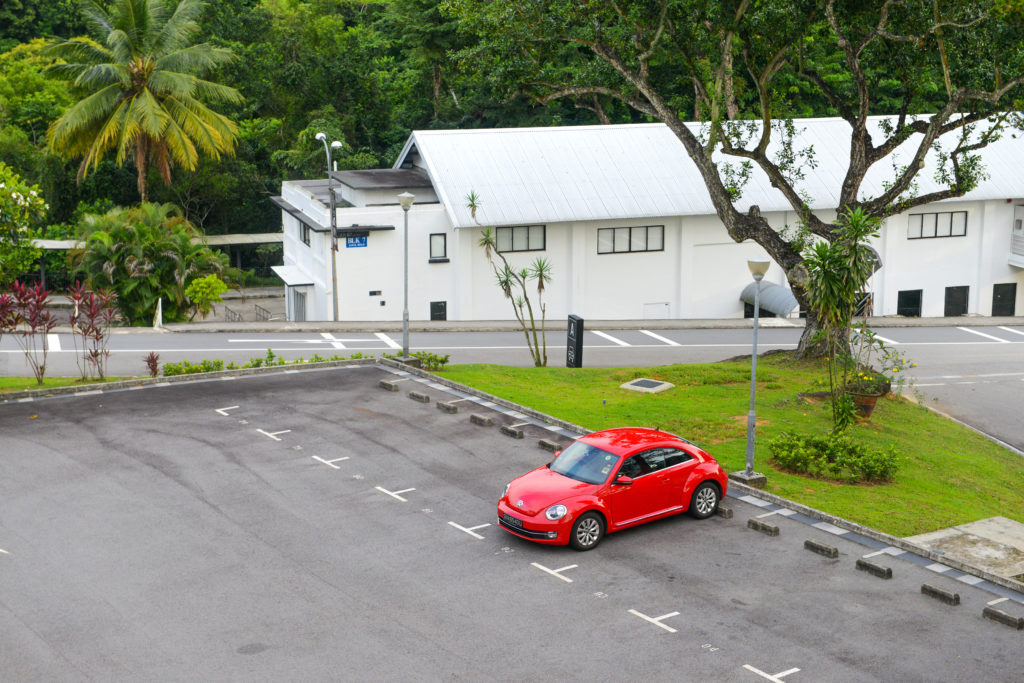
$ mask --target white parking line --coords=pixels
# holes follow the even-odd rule
[[[487,523],[468,528],[462,526],[449,520],[448,524],[480,540],[485,540],[482,535],[475,533],[475,530],[490,526],[489,522]]]
[[[594,330],[593,333],[594,334],[610,341],[620,346],[627,347],[632,345],[622,340],[603,332]]]
[[[317,456],[312,456],[312,458],[335,469],[340,469],[340,467],[332,463],[348,460],[349,456],[342,457],[331,460],[325,460]]]
[[[46,336],[47,350],[53,352],[58,352],[62,351],[62,349],[58,334],[47,334]]]
[[[386,343],[390,349],[400,349],[403,347],[393,340],[386,334],[382,332],[378,332],[374,334],[378,339]]]
[[[894,340],[875,334],[875,338],[887,344],[892,345],[898,345],[901,343]]]
[[[333,334],[324,332],[326,333],[321,333],[322,337],[330,342],[332,346],[337,349],[346,349],[345,345],[340,340],[336,340]]]
[[[951,570],[951,568],[945,565],[938,563],[934,563],[924,567],[927,569],[940,574],[945,573]]]
[[[1008,341],[1008,340],[984,333],[974,329],[963,327],[957,327],[956,329],[971,333],[976,335],[1002,343],[1012,343]]]
[[[653,618],[643,614],[631,608],[628,612],[660,627],[672,633],[678,632],[677,630],[662,623],[661,620],[681,614],[678,611],[669,613],[661,616]]]
[[[10,554],[9,552],[1,548],[0,549],[0,553],[5,554]]]
[[[535,562],[530,565],[548,573],[566,582],[571,583],[574,581],[566,576],[561,575],[561,572],[578,567],[579,566],[575,564],[553,570],[546,567]]]
[[[256,431],[276,441],[280,441],[282,440],[275,435],[292,432],[290,430],[284,430],[276,432],[270,433],[264,430],[260,429],[256,429]]]
[[[771,504],[767,501],[755,497],[750,495],[744,495],[738,499],[758,507],[766,507]]]
[[[884,554],[887,554],[891,556],[897,556],[905,553],[907,551],[891,546],[887,546],[886,548],[861,556],[866,559],[869,558]]]
[[[773,511],[766,513],[757,516],[757,518],[763,518],[771,516],[776,515],[787,517],[797,514],[794,510],[786,509],[781,509],[779,510]]]
[[[237,405],[233,405],[235,406],[231,406],[219,409],[215,409],[215,411],[223,416],[230,416],[226,411],[235,409],[241,407]]]
[[[843,535],[849,533],[849,531],[825,522],[819,522],[812,525],[815,528],[837,535]]]
[[[1010,599],[1006,597],[1002,597],[1002,598],[995,599],[987,603],[988,606],[992,606],[1009,600]]]
[[[680,344],[672,340],[657,334],[648,330],[641,329],[640,332],[652,338],[662,342],[670,346],[680,346]]]
[[[399,495],[399,494],[411,492],[417,490],[414,488],[410,488],[398,491],[392,492],[385,489],[377,485],[376,490],[381,492],[393,497],[402,502],[409,502],[404,498]]]
[[[1008,332],[1014,333],[1015,334],[1024,335],[1024,331],[1018,330],[1011,328],[1003,326],[999,326],[998,329]]]
[[[744,668],[763,677],[764,678],[775,683],[784,683],[783,677],[793,673],[799,672],[800,668],[795,668],[775,674],[769,674],[745,663]]]

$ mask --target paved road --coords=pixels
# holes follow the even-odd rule
[[[1024,378],[1024,325],[964,326],[940,327],[876,327],[876,331],[919,364],[912,374],[916,379],[918,392],[927,404],[956,417],[1024,451],[1024,425],[1019,418],[1019,398]],[[401,334],[392,332],[276,333],[130,333],[112,335],[110,375],[132,376],[145,374],[143,359],[151,350],[159,353],[162,361],[218,359],[243,363],[253,357],[265,355],[268,348],[289,360],[313,356],[395,353],[401,350]],[[584,364],[593,367],[658,365],[685,362],[713,362],[750,352],[750,329],[650,329],[622,330],[588,329],[585,334]],[[488,362],[509,365],[531,364],[521,333],[508,331],[469,332],[439,331],[411,333],[410,348],[451,355],[451,363]],[[53,335],[49,365],[51,375],[75,375],[77,371],[71,335]],[[801,329],[792,327],[767,327],[760,332],[760,350],[795,348]],[[0,375],[23,375],[29,373],[12,338],[0,339]],[[561,331],[549,334],[549,364],[564,364],[565,336]],[[767,321],[769,325],[786,324],[781,321]]]
[[[453,416],[375,386],[390,370],[364,366],[183,384],[0,406],[4,453],[0,463],[0,628],[6,680],[712,680],[738,683],[764,681],[1019,681],[1020,633],[980,616],[987,603],[1024,615],[1021,595],[1001,593],[942,565],[927,567],[894,549],[863,544],[825,525],[811,526],[785,511],[730,497],[734,519],[677,517],[611,536],[593,553],[535,546],[496,529],[494,503],[505,481],[548,458],[537,438],[566,438],[555,428],[526,424],[527,439],[515,440],[470,423],[465,410]],[[893,579],[881,580],[853,568],[863,554],[893,569]],[[920,593],[924,582],[960,593],[961,605],[950,607]],[[769,514],[782,531],[773,539],[746,528],[747,518]],[[801,548],[807,537],[838,547],[839,559],[826,559]],[[436,399],[454,397],[422,382],[415,387]],[[498,423],[522,419],[494,412]]]

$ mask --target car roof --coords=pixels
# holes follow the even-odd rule
[[[621,456],[669,442],[684,443],[691,443],[686,440],[670,433],[650,428],[626,427],[604,430],[592,433],[578,439],[612,453]]]

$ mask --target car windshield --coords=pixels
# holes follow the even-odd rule
[[[576,480],[592,484],[599,484],[605,481],[618,460],[617,456],[594,446],[580,441],[576,441],[567,447],[549,466],[551,470],[557,473]]]

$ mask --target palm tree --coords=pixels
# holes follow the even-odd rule
[[[236,123],[207,107],[202,101],[239,102],[243,99],[236,89],[200,78],[209,70],[234,58],[230,50],[190,42],[199,29],[196,21],[204,5],[197,0],[178,0],[176,5],[165,4],[164,0],[114,0],[109,11],[92,0],[84,0],[81,7],[92,38],[76,38],[53,44],[49,52],[66,61],[51,68],[52,74],[70,81],[85,95],[50,126],[47,135],[50,150],[67,158],[83,157],[77,176],[79,183],[112,150],[119,167],[131,155],[137,168],[139,193],[143,202],[148,200],[147,175],[150,164],[158,170],[164,182],[169,185],[172,164],[191,170],[196,167],[200,152],[214,159],[233,154],[237,130]]]

